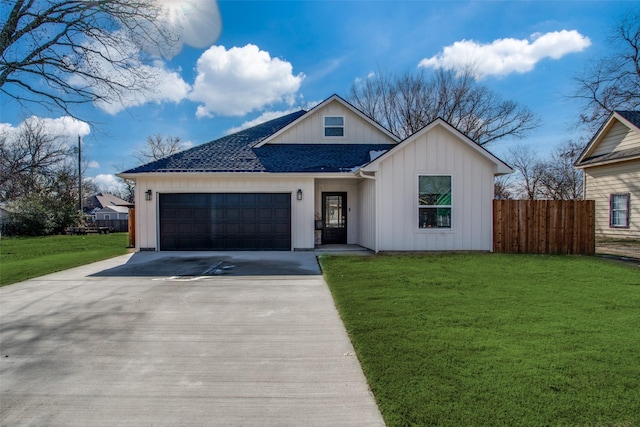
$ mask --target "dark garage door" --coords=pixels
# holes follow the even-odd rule
[[[200,193],[196,194],[159,194],[160,250],[291,250],[291,195],[287,193],[260,193],[254,194],[232,193],[221,193],[211,194]]]

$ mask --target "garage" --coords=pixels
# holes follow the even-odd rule
[[[211,250],[247,251],[252,250],[291,250],[291,193],[174,193],[159,195],[160,251]]]

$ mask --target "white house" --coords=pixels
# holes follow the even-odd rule
[[[299,111],[124,172],[118,176],[136,181],[136,250],[311,250],[318,244],[354,244],[376,251],[475,250],[488,251],[492,249],[492,204],[495,176],[512,172],[511,168],[446,122],[438,119],[402,141],[335,94],[309,111]]]
[[[640,111],[614,111],[582,152],[574,167],[584,170],[584,198],[595,200],[595,218],[596,236],[611,238],[629,238],[640,239]]]

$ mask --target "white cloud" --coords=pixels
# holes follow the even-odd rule
[[[174,47],[173,55],[180,51],[183,43],[196,48],[205,48],[213,44],[217,39],[220,34],[222,26],[217,1],[213,0],[156,0],[163,10],[160,20],[160,24],[167,26],[170,31],[177,36],[179,40]]]
[[[563,30],[544,34],[536,33],[531,35],[530,40],[524,40],[509,38],[495,40],[489,44],[482,44],[472,40],[462,40],[444,48],[443,51],[432,57],[423,59],[419,64],[420,67],[461,71],[470,66],[476,78],[480,79],[490,76],[505,76],[512,73],[523,73],[531,71],[538,62],[546,58],[559,59],[567,54],[582,51],[591,45],[590,39],[574,30]]]
[[[90,134],[90,126],[85,122],[73,118],[69,116],[64,116],[57,118],[43,118],[35,116],[31,116],[16,126],[6,123],[0,123],[0,133],[9,136],[17,135],[26,125],[37,123],[42,126],[44,133],[48,135],[57,137],[71,145],[76,144],[78,136],[84,137]]]
[[[99,162],[95,161],[90,161],[87,167],[92,169],[96,169],[100,167],[100,166]]]
[[[105,112],[113,115],[129,107],[139,106],[149,102],[179,102],[185,99],[191,88],[182,78],[178,71],[168,70],[162,60],[156,60],[150,63],[144,63],[136,45],[128,39],[126,34],[116,32],[112,40],[113,44],[97,43],[89,44],[90,50],[93,54],[87,55],[84,62],[78,68],[90,75],[97,76],[97,79],[87,79],[80,74],[76,74],[68,80],[71,85],[79,87],[89,87],[99,98],[95,105]],[[116,84],[106,85],[105,80]]]
[[[146,90],[139,89],[126,91],[122,91],[117,98],[112,99],[109,101],[100,101],[96,103],[97,107],[110,114],[114,115],[127,108],[138,106],[151,102],[159,104],[165,102],[171,102],[178,103],[186,98],[191,88],[182,78],[178,72],[166,69],[161,61],[156,61],[153,66],[147,65],[140,65],[139,69],[153,77],[153,84]],[[123,80],[126,81],[127,77],[123,75]]]
[[[94,177],[87,177],[86,180],[91,182],[97,186],[99,190],[109,193],[115,193],[117,194],[125,189],[125,187],[121,180],[111,174],[99,174]]]
[[[277,58],[271,58],[269,52],[263,51],[253,44],[248,44],[243,47],[233,47],[228,50],[223,46],[213,46],[203,53],[197,63],[197,76],[189,99],[203,104],[197,107],[196,117],[212,117],[213,115],[240,116],[277,102],[294,103],[294,96],[305,76],[301,73],[294,75],[291,63]]]

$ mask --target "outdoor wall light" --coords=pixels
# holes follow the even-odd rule
[[[301,189],[298,189],[296,195],[298,201],[301,201],[302,199],[302,194],[303,194]]]
[[[147,201],[151,201],[152,199],[152,191],[153,190],[149,189],[145,192],[145,200]]]

